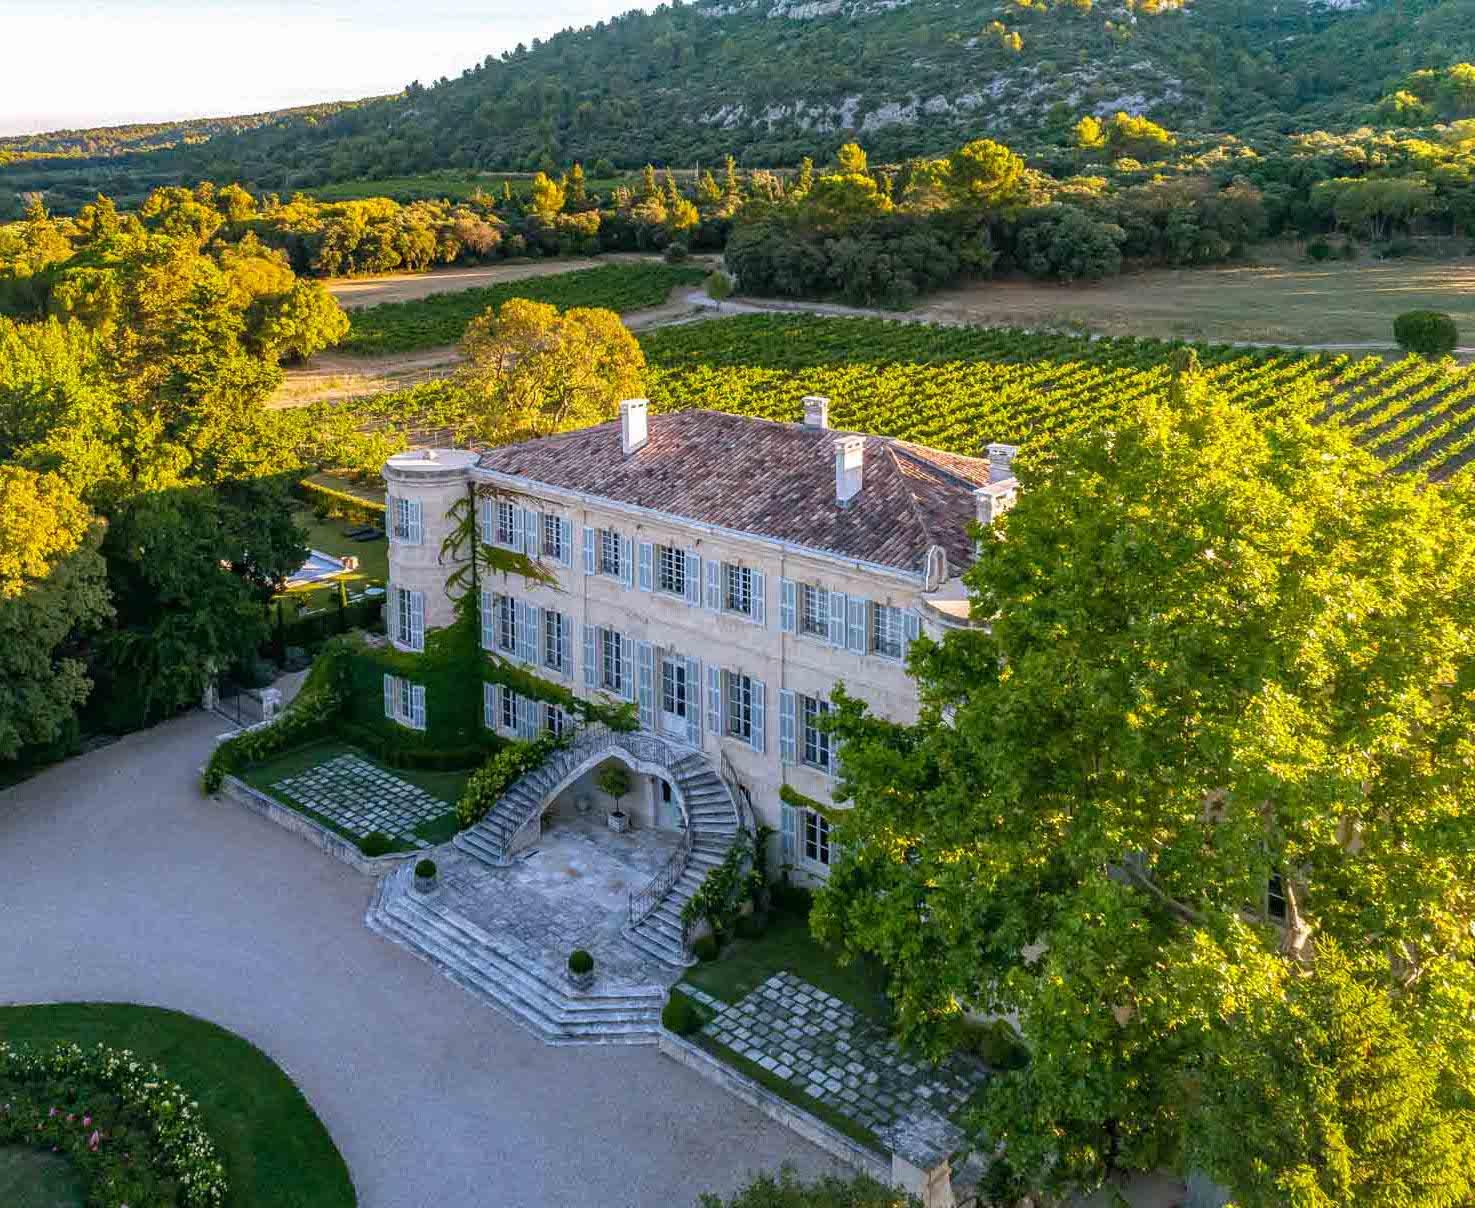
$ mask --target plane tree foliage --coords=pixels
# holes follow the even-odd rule
[[[1022,1185],[1086,1189],[1124,1171],[1199,1166],[1248,1204],[1462,1204],[1473,1194],[1472,945],[1475,824],[1468,788],[1475,745],[1475,501],[1463,486],[1430,489],[1387,474],[1343,434],[1292,415],[1258,417],[1218,400],[1181,364],[1167,398],[1155,392],[1107,425],[1063,440],[1020,468],[1019,503],[980,536],[979,560],[965,574],[975,626],[915,645],[911,663],[924,704],[917,725],[887,724],[842,692],[835,724],[844,750],[836,835],[845,855],[816,902],[817,933],[887,967],[901,1031],[923,1045],[944,1048],[963,1008],[1013,1014],[1032,1057],[1026,1069],[995,1077],[971,1122]]]

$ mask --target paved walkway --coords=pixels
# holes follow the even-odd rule
[[[175,1007],[217,1022],[255,1042],[295,1078],[343,1151],[365,1208],[541,1208],[549,1204],[684,1208],[706,1188],[730,1193],[751,1169],[792,1161],[806,1174],[830,1168],[832,1159],[649,1048],[551,1048],[362,925],[371,882],[261,818],[199,797],[196,775],[221,727],[219,719],[195,713],[58,766],[0,796],[0,1001],[121,1000]]]

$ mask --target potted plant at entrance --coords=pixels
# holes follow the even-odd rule
[[[571,953],[567,963],[567,977],[573,987],[581,991],[587,991],[592,987],[594,980],[594,961],[590,953],[582,949],[576,949]]]
[[[422,895],[430,893],[436,888],[437,878],[437,868],[435,862],[427,858],[418,861],[414,868],[414,890]]]
[[[629,772],[623,767],[616,764],[611,764],[599,772],[596,781],[597,786],[614,801],[614,808],[607,814],[609,828],[619,834],[629,830],[629,817],[621,807],[620,803],[631,787],[631,778]]]

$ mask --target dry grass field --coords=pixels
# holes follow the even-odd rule
[[[1227,267],[1145,271],[1097,283],[1060,285],[1021,281],[993,282],[932,295],[912,314],[937,321],[1064,329],[1112,335],[1221,341],[1255,341],[1289,345],[1346,345],[1376,347],[1392,345],[1392,320],[1403,311],[1425,307],[1449,312],[1460,326],[1463,343],[1475,344],[1475,257],[1457,260],[1410,259],[1315,264],[1302,260]]]

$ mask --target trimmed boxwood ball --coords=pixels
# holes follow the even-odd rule
[[[363,855],[371,858],[388,854],[392,849],[393,845],[389,836],[381,831],[373,831],[361,839],[358,845]]]
[[[674,993],[662,1010],[661,1019],[663,1027],[676,1035],[685,1036],[694,1033],[701,1027],[702,1021],[695,1007],[684,994]]]
[[[572,951],[568,959],[568,967],[571,972],[582,975],[593,971],[594,961],[590,953],[582,949]]]
[[[1458,329],[1452,317],[1446,313],[1430,310],[1414,310],[1399,315],[1394,321],[1394,336],[1398,344],[1407,351],[1426,357],[1441,357],[1451,354],[1458,345]]]
[[[715,960],[719,952],[719,943],[714,935],[708,934],[700,937],[693,943],[692,948],[694,955],[701,961],[705,963]]]
[[[415,866],[414,871],[415,877],[426,878],[432,878],[436,876],[437,868],[433,860],[427,859],[422,859]]]

